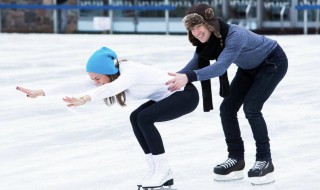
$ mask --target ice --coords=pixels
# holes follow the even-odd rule
[[[124,108],[117,106],[108,107],[101,102],[77,108],[67,108],[60,96],[44,97],[36,99],[29,99],[15,89],[17,85],[34,89],[52,87],[64,81],[88,78],[85,72],[85,63],[93,51],[103,46],[107,46],[115,50],[120,57],[150,65],[173,72],[182,68],[193,55],[194,48],[188,41],[186,36],[144,35],[91,35],[81,34],[69,35],[47,34],[4,34],[0,35],[0,114],[0,190],[125,190],[136,189],[136,185],[145,171],[144,155],[135,138],[128,119],[130,112],[144,101],[131,102]],[[319,51],[320,37],[316,35],[309,35],[289,36],[268,36],[279,42],[288,55],[289,61],[288,73],[264,107],[263,112],[268,125],[273,161],[275,168],[275,183],[267,186],[251,186],[246,174],[244,180],[227,183],[214,182],[212,168],[227,158],[226,147],[218,110],[222,98],[218,96],[218,79],[212,79],[214,110],[208,113],[202,112],[202,102],[194,112],[175,120],[157,124],[164,141],[167,156],[173,170],[175,184],[173,188],[181,190],[202,190],[213,189],[217,190],[234,189],[240,190],[259,189],[299,190],[304,189],[312,190],[320,187],[319,163],[320,141],[320,100],[320,55]],[[253,166],[255,159],[255,146],[250,127],[241,110],[239,114],[241,128],[246,150],[246,172]],[[229,80],[234,75],[236,67],[232,66],[229,70]],[[201,84],[195,83],[199,90]]]

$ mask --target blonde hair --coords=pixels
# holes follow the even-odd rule
[[[109,97],[104,99],[104,103],[105,102],[107,106],[111,106],[112,105],[116,102],[121,106],[123,107],[127,105],[125,104],[126,100],[126,96],[124,92],[124,91],[114,96]],[[111,82],[117,79],[120,75],[120,69],[119,72],[115,74],[111,75],[109,75]],[[119,65],[121,62],[128,61],[125,59],[118,61],[118,60],[117,58],[116,61],[115,67],[119,69]]]

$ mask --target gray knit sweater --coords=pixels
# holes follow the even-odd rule
[[[240,26],[232,24],[229,24],[229,29],[228,34],[225,41],[225,47],[218,58],[218,60],[212,64],[204,68],[200,69],[198,67],[198,56],[195,52],[193,58],[189,62],[179,73],[190,73],[190,71],[194,71],[197,77],[197,80],[200,81],[206,80],[215,77],[223,75],[227,70],[232,63],[243,69],[252,69],[258,67],[273,49],[275,49],[277,45],[276,41],[254,33]]]

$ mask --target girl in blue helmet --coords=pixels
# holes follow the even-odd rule
[[[190,83],[182,87],[176,92],[171,92],[165,83],[172,78],[166,72],[153,67],[124,60],[118,61],[116,53],[107,47],[103,47],[92,54],[87,63],[86,70],[90,78],[94,81],[96,87],[79,97],[66,97],[62,99],[70,106],[81,106],[91,101],[104,100],[108,106],[117,102],[122,106],[126,106],[126,101],[127,95],[136,100],[145,99],[150,100],[143,104],[131,113],[130,118],[134,133],[141,147],[145,154],[148,166],[148,172],[138,186],[145,188],[152,188],[173,185],[173,178],[171,169],[165,155],[165,151],[161,136],[159,132],[155,126],[155,122],[161,122],[175,119],[191,112],[197,107],[199,100],[198,90]],[[28,89],[21,87],[17,87],[17,89],[25,93],[29,97],[34,98],[47,95],[43,89],[35,90]]]

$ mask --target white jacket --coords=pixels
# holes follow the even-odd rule
[[[81,81],[76,84],[72,84],[73,87],[78,87],[82,91],[79,95],[89,95],[92,101],[102,100],[102,99],[116,95],[124,91],[126,95],[129,99],[133,99],[138,100],[147,99],[157,101],[159,101],[169,96],[173,93],[168,90],[169,85],[165,85],[166,82],[173,78],[166,71],[156,68],[152,66],[145,65],[134,62],[128,61],[120,63],[119,69],[120,71],[120,75],[115,81],[100,86],[96,86],[93,81],[88,81],[92,79],[85,81]],[[46,95],[55,94],[59,91],[64,91],[61,89],[47,89],[45,91]],[[65,86],[62,88],[66,89],[67,88],[70,92],[70,87]],[[180,91],[184,89],[183,87]]]

